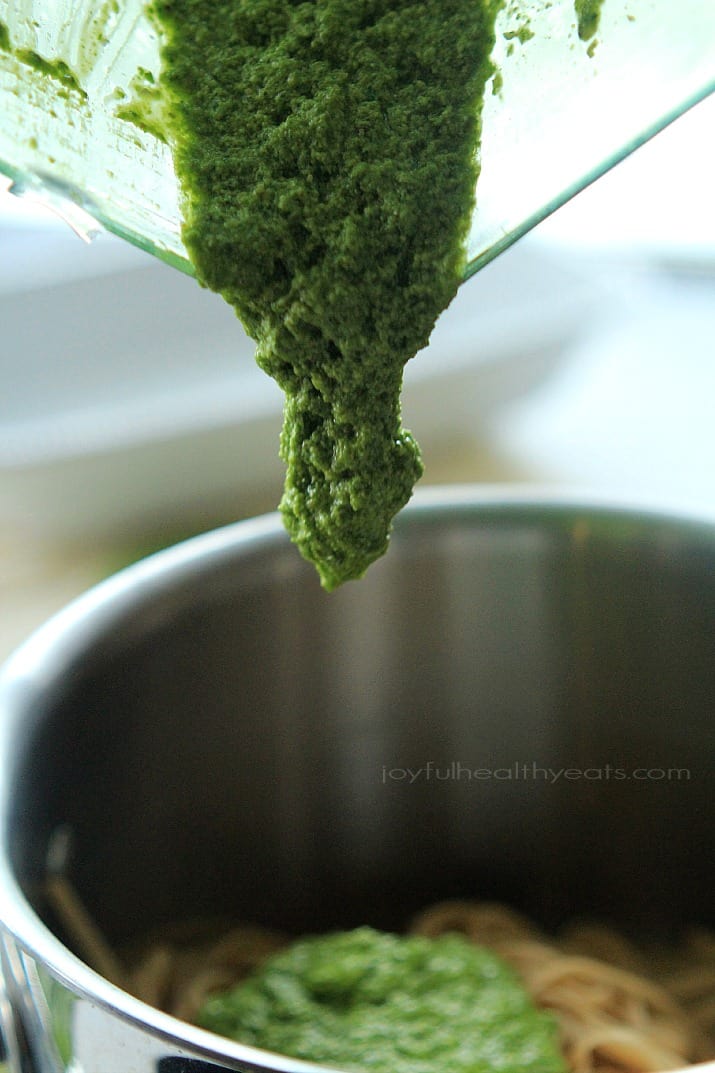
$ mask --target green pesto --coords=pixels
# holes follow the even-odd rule
[[[574,0],[574,7],[577,19],[577,23],[578,35],[581,40],[586,41],[590,40],[597,32],[599,25],[603,0]]]
[[[131,95],[127,101],[125,93],[123,102],[116,108],[115,114],[118,118],[128,122],[163,142],[167,140],[165,131],[166,121],[164,113],[164,103],[160,87],[156,83],[152,72],[140,67],[128,86]]]
[[[48,60],[32,50],[22,50],[16,49],[14,54],[18,60],[60,83],[64,88],[77,93],[84,98],[88,95],[82,88],[76,76],[65,61],[59,59]]]
[[[505,31],[503,36],[506,40],[511,41],[515,39],[519,41],[521,44],[525,44],[535,36],[528,23],[524,23],[516,30]]]
[[[476,152],[498,0],[154,0],[151,11],[164,33],[162,85],[168,94],[175,165],[185,194],[183,238],[200,282],[222,294],[234,307],[248,332],[258,341],[257,360],[287,394],[280,451],[288,469],[281,509],[287,528],[303,554],[316,564],[325,589],[360,575],[386,549],[393,517],[409,498],[422,469],[418,446],[401,424],[400,393],[405,362],[427,343],[437,315],[450,303],[460,282],[478,169]]]
[[[492,954],[455,934],[433,939],[386,934],[366,928],[303,940],[269,959],[261,969],[230,991],[210,998],[198,1016],[201,1026],[239,1041],[293,1057],[343,1069],[387,1073],[565,1073],[565,1065],[559,1049],[555,1024],[550,1014],[536,1009],[512,970]]]
[[[4,51],[10,51],[11,47],[9,32],[7,26],[0,20],[0,49]]]

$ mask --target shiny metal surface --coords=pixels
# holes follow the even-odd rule
[[[714,925],[713,797],[709,783],[715,757],[715,526],[626,511],[456,491],[422,498],[401,515],[388,556],[361,581],[328,596],[289,544],[275,516],[210,534],[140,564],[88,594],[27,643],[6,668],[0,685],[1,901],[11,966],[9,984],[40,1073],[206,1073],[211,1069],[304,1071],[312,1067],[224,1041],[151,1010],[97,976],[63,947],[41,893],[48,860],[64,846],[65,868],[98,922],[114,943],[170,919],[216,913],[298,931],[369,923],[398,929],[416,909],[440,897],[502,898],[553,926],[576,914],[598,915],[637,932],[672,937],[684,922]]]

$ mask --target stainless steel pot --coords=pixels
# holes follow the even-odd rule
[[[715,752],[715,526],[644,513],[456,490],[421,497],[400,516],[388,555],[361,581],[327,596],[272,516],[210,534],[149,559],[94,589],[33,637],[7,665],[0,685],[1,896],[8,1002],[0,1003],[9,1037],[16,1030],[12,1068],[50,1073],[207,1073],[211,1070],[307,1071],[309,1065],[231,1043],[158,1013],[105,981],[68,950],[41,896],[49,859],[64,845],[68,874],[101,928],[115,943],[165,921],[214,912],[301,932],[363,923],[399,929],[414,910],[447,895],[504,899],[552,926],[576,914],[596,915],[633,931],[672,937],[684,922],[714,925],[713,761]]]

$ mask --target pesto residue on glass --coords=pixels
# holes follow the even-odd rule
[[[234,307],[248,332],[258,341],[257,361],[286,391],[285,418],[279,449],[288,469],[281,509],[287,528],[303,554],[315,563],[327,590],[358,576],[386,549],[392,519],[409,498],[422,469],[418,446],[401,424],[400,395],[404,363],[426,344],[436,318],[455,295],[465,262],[464,244],[473,206],[481,109],[500,0],[156,0],[151,6],[164,40],[162,84],[167,93],[175,163],[185,197],[183,238],[200,282],[222,294]]]
[[[14,48],[7,25],[0,21],[0,50],[10,53],[20,62],[57,82],[65,91],[70,90],[86,100],[87,95],[80,84],[78,77],[65,61],[60,59],[48,59],[31,49]]]
[[[604,0],[574,0],[574,7],[577,18],[577,29],[579,38],[584,41],[590,40],[596,33],[600,24],[601,10]]]
[[[555,1021],[548,1012],[537,1010],[512,970],[491,953],[454,934],[433,939],[386,934],[366,928],[303,940],[270,958],[260,970],[230,991],[210,998],[200,1013],[199,1024],[219,1034],[288,1056],[348,1070],[395,1073],[565,1073],[566,1067],[559,1048]]]
[[[140,67],[129,84],[128,95],[121,91],[121,100],[115,108],[115,114],[118,118],[131,123],[161,141],[166,141],[164,107],[164,103],[160,88],[157,84],[151,71]]]

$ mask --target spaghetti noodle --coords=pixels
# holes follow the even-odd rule
[[[558,937],[547,937],[529,919],[500,904],[448,900],[425,910],[413,920],[409,932],[431,938],[453,931],[493,951],[516,970],[537,1007],[551,1010],[557,1019],[565,1061],[573,1073],[659,1073],[715,1057],[715,934],[701,930],[691,932],[677,952],[650,955],[610,928],[589,924],[567,926]],[[285,935],[256,926],[176,928],[127,952],[121,961],[111,952],[65,879],[54,878],[47,895],[86,960],[134,996],[183,1020],[193,1022],[209,996],[232,987],[292,940]]]
[[[712,1002],[715,947],[702,950],[714,956],[710,968],[697,960],[676,974],[668,967],[649,966],[645,954],[609,928],[571,925],[558,939],[546,939],[531,922],[503,906],[465,902],[447,902],[426,910],[412,923],[415,933],[433,936],[456,930],[474,942],[489,947],[517,970],[537,1006],[553,1010],[558,1020],[564,1054],[573,1073],[648,1073],[678,1069],[688,1064],[714,1056],[715,1049],[707,1031],[713,1027],[704,997],[709,993]],[[691,960],[692,940],[680,956],[681,966]]]

